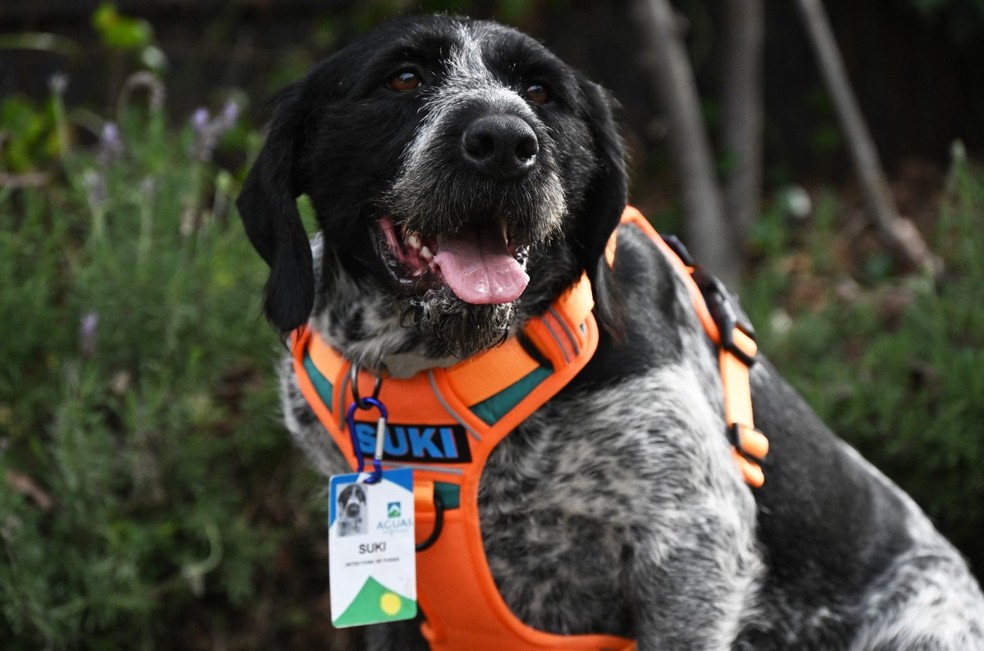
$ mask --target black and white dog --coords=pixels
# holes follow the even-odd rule
[[[338,536],[343,537],[366,534],[368,530],[367,500],[364,488],[358,484],[350,484],[340,491],[337,498],[337,510]]]
[[[523,622],[551,633],[616,633],[638,640],[639,649],[984,649],[984,598],[964,562],[906,495],[827,429],[764,359],[752,368],[755,421],[772,441],[762,489],[750,489],[734,465],[724,431],[721,384],[714,350],[697,320],[682,279],[649,239],[634,229],[620,229],[614,269],[604,262],[603,250],[626,204],[626,175],[610,97],[530,38],[494,23],[442,16],[407,19],[384,26],[340,51],[280,94],[268,138],[237,201],[250,240],[271,268],[265,296],[265,315],[283,333],[307,322],[353,363],[398,377],[454,362],[496,345],[588,272],[603,332],[597,353],[578,378],[497,446],[483,474],[480,498],[483,537],[491,569],[505,601]],[[286,424],[298,443],[325,474],[348,469],[301,396],[288,361],[281,378]],[[415,625],[392,625],[378,630],[375,648],[424,648]],[[311,245],[299,219],[295,198],[308,195],[322,231]]]

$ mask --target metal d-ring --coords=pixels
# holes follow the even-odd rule
[[[354,364],[350,367],[349,374],[349,382],[352,394],[356,404],[362,409],[369,409],[366,402],[367,398],[360,397],[358,386],[358,381],[359,367]],[[370,398],[378,401],[378,399],[383,380],[381,376],[375,376],[373,390]]]

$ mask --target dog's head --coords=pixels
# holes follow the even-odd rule
[[[366,503],[366,499],[364,489],[357,484],[351,484],[343,489],[339,494],[337,499],[340,516],[349,520],[354,520],[362,517],[362,511]]]
[[[328,338],[358,364],[379,368],[401,354],[433,359],[464,357],[494,345],[527,316],[540,312],[585,270],[593,277],[598,303],[606,302],[602,253],[625,205],[626,187],[622,148],[612,117],[611,100],[602,88],[582,77],[530,37],[495,23],[440,16],[406,19],[381,27],[341,50],[281,93],[266,142],[245,182],[238,204],[250,240],[271,267],[264,312],[282,333],[307,321],[313,310]],[[316,265],[295,204],[300,193],[309,196],[321,229],[320,265]]]

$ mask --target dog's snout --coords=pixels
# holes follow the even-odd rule
[[[474,120],[464,131],[461,145],[465,161],[480,172],[490,176],[514,176],[527,171],[535,164],[540,147],[535,133],[530,125],[520,117],[511,115],[487,115]]]

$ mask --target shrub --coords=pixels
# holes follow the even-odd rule
[[[306,512],[313,474],[301,470],[277,419],[271,374],[276,341],[261,317],[258,303],[265,272],[243,234],[230,202],[238,186],[235,173],[210,161],[215,147],[236,132],[236,109],[231,103],[216,119],[201,111],[182,130],[169,129],[159,108],[125,109],[120,124],[96,122],[97,145],[81,149],[82,130],[66,117],[56,91],[52,105],[37,109],[41,116],[55,116],[49,137],[31,133],[32,142],[57,141],[46,184],[0,191],[0,453],[0,635],[5,649],[68,648],[130,649],[211,647],[208,637],[225,638],[238,620],[262,637],[238,643],[241,649],[267,646],[306,619],[257,622],[256,609],[272,601],[260,591],[272,581],[267,569],[283,549],[286,526],[311,522],[312,537],[322,535]],[[304,508],[284,506],[287,493]],[[17,117],[23,119],[25,102],[19,99]],[[230,158],[243,162],[241,147]],[[302,526],[289,535],[303,539]]]
[[[984,314],[981,290],[984,285],[984,237],[979,221],[984,202],[984,176],[971,171],[961,156],[956,156],[939,213],[934,248],[945,260],[946,274],[937,282],[918,276],[887,276],[884,255],[875,250],[861,256],[851,280],[847,249],[860,247],[842,237],[845,220],[837,203],[830,195],[821,200],[814,226],[803,233],[785,224],[777,213],[766,216],[755,242],[766,256],[760,273],[751,281],[744,297],[762,336],[764,350],[834,430],[850,442],[918,501],[945,535],[967,556],[978,576],[984,576],[984,554],[979,543],[984,526],[984,439],[981,426],[984,419]]]

